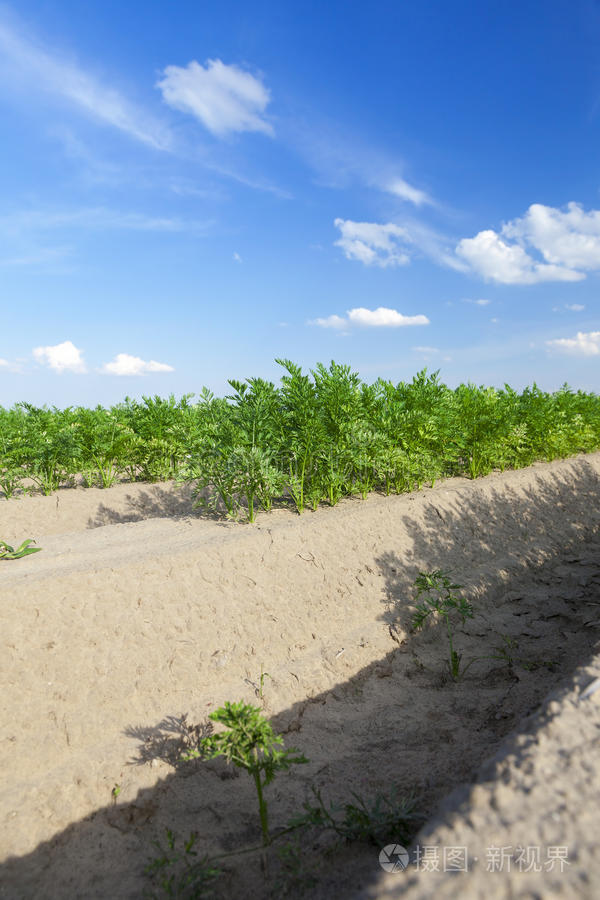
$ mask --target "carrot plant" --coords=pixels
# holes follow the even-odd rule
[[[430,573],[420,572],[414,583],[417,589],[416,599],[421,601],[417,606],[412,623],[413,630],[418,630],[423,627],[428,619],[432,617],[441,619],[446,627],[449,654],[448,663],[451,676],[455,681],[459,679],[461,672],[461,663],[462,655],[457,652],[454,647],[453,631],[454,627],[452,619],[459,618],[463,625],[467,618],[473,618],[473,609],[471,603],[456,592],[461,590],[461,585],[453,583],[448,574],[440,570],[436,570]]]
[[[280,406],[283,429],[287,445],[287,486],[298,512],[303,513],[306,503],[318,497],[317,504],[321,498],[317,480],[319,447],[323,444],[326,433],[315,386],[308,375],[302,374],[301,368],[288,360],[276,360],[288,373],[281,378]]]
[[[0,469],[0,489],[6,499],[13,497],[18,490],[22,488],[25,472],[23,468],[8,465]]]
[[[293,819],[291,824],[295,827],[320,829],[333,831],[340,837],[349,842],[360,841],[381,845],[390,840],[407,843],[412,839],[416,830],[416,824],[422,821],[422,816],[417,811],[417,799],[413,796],[403,796],[396,787],[386,794],[377,794],[370,802],[351,791],[352,800],[343,804],[325,803],[319,789],[312,787],[313,801],[306,801],[303,805],[304,813]]]
[[[268,809],[264,790],[273,780],[278,772],[287,771],[295,764],[308,763],[307,759],[295,749],[279,749],[283,743],[281,736],[274,733],[272,728],[259,709],[241,701],[236,703],[227,702],[208,717],[213,721],[221,724],[228,729],[208,736],[201,741],[199,749],[193,749],[184,755],[185,759],[203,758],[210,759],[223,755],[227,762],[245,770],[254,781],[258,803],[263,846],[267,846],[273,841],[269,830]]]
[[[210,896],[216,896],[212,892],[213,883],[221,873],[221,869],[204,856],[199,857],[195,847],[198,835],[192,834],[181,843],[171,829],[166,829],[166,847],[159,841],[153,842],[160,854],[145,866],[145,874],[151,877],[166,897],[175,898],[200,898]]]

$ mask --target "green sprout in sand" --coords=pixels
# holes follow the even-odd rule
[[[0,559],[17,559],[33,553],[39,552],[42,548],[36,547],[31,547],[30,545],[36,542],[32,539],[27,539],[16,549],[11,546],[4,541],[0,541]]]

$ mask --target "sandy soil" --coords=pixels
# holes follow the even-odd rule
[[[538,710],[522,721],[514,734],[504,741],[498,753],[482,766],[473,784],[463,785],[453,791],[408,850],[410,862],[406,870],[383,875],[354,895],[354,900],[390,900],[395,896],[415,900],[432,897],[450,900],[457,897],[480,898],[598,898],[600,885],[600,854],[598,850],[598,826],[600,795],[600,653],[588,665],[580,667],[570,681],[550,694]],[[448,849],[454,847],[465,848],[459,859],[461,871],[448,871]]]
[[[311,760],[267,788],[273,826],[284,825],[317,786],[334,803],[349,801],[352,790],[369,800],[395,785],[402,792],[417,791],[424,821],[457,784],[487,777],[478,770],[522,720],[598,651],[600,632],[600,453],[584,457],[471,481],[455,478],[413,495],[352,500],[299,517],[284,509],[260,517],[256,526],[227,524],[198,517],[188,494],[172,485],[120,485],[107,491],[70,489],[53,496],[0,501],[0,537],[12,544],[32,536],[44,551],[21,560],[0,562],[0,680],[2,685],[0,719],[0,896],[8,898],[140,898],[150,885],[142,870],[168,826],[182,836],[196,831],[201,852],[217,853],[255,844],[258,822],[250,781],[216,762],[181,764],[178,757],[194,725],[203,728],[208,713],[228,699],[255,702],[261,668],[268,673],[262,704],[273,725]],[[222,897],[343,897],[359,889],[370,897],[433,889],[433,882],[384,877],[378,862],[379,846],[334,846],[330,839],[310,833],[297,840],[297,865],[284,865],[273,850],[266,876],[257,855],[228,859],[215,895]],[[476,614],[456,641],[465,659],[492,652],[502,634],[518,639],[520,663],[476,662],[459,684],[446,677],[444,635],[439,628],[412,635],[413,581],[419,570],[449,569],[476,606]],[[598,857],[586,884],[600,893]],[[566,717],[564,747],[577,727]],[[547,897],[545,877],[539,874],[537,891]],[[484,789],[479,808],[491,807]],[[110,799],[114,785],[121,787],[116,803]],[[579,786],[587,784],[579,765]],[[588,783],[597,791],[597,773]]]

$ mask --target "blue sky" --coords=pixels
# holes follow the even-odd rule
[[[118,402],[122,397],[199,391],[204,384],[222,395],[230,378],[279,377],[275,357],[288,357],[308,368],[331,359],[349,364],[366,379],[406,380],[426,365],[452,386],[462,381],[519,387],[534,382],[551,391],[567,381],[575,388],[600,391],[600,59],[600,4],[591,0],[510,4],[433,0],[363,4],[344,2],[117,3],[112,0],[22,0],[0,6],[0,100],[3,125],[0,176],[0,405],[21,401],[62,405]]]

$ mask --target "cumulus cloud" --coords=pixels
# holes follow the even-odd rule
[[[192,61],[185,67],[170,65],[165,68],[162,79],[157,82],[157,86],[161,91],[165,102],[171,107],[194,116],[212,133],[220,138],[235,132],[256,131],[273,136],[273,127],[263,116],[270,99],[270,92],[258,78],[235,65],[224,64],[220,59],[209,59],[204,67],[196,61]]]
[[[524,216],[509,223],[503,227],[503,234],[521,243],[530,245],[540,252],[546,262],[570,268],[590,271],[600,269],[600,210],[585,211],[579,203],[570,202],[565,211],[540,204],[532,204]]]
[[[402,242],[410,243],[410,238],[406,229],[392,223],[384,224],[357,222],[336,218],[333,223],[340,231],[342,237],[334,243],[341,248],[348,259],[355,259],[366,265],[374,265],[383,267],[403,265],[409,263],[409,256],[400,245]]]
[[[396,310],[384,307],[378,307],[377,309],[371,310],[364,308],[354,308],[346,312],[347,318],[334,314],[327,317],[312,320],[307,324],[343,331],[347,331],[351,326],[364,327],[403,327],[429,324],[429,320],[425,315],[405,316]]]
[[[100,370],[102,374],[121,376],[141,376],[152,373],[162,373],[175,371],[173,367],[167,364],[157,362],[153,360],[147,361],[135,356],[125,353],[118,353],[112,361],[105,364]]]
[[[426,192],[416,188],[408,183],[403,178],[394,178],[385,187],[386,191],[401,199],[412,203],[418,207],[425,204],[430,204],[433,202]]]
[[[416,325],[425,325],[429,324],[429,319],[424,315],[406,316],[393,309],[382,307],[378,307],[376,310],[371,310],[364,308],[355,308],[346,312],[351,323],[365,327],[400,327]]]
[[[550,281],[579,281],[585,278],[587,272],[600,270],[600,210],[585,211],[580,204],[571,201],[564,210],[533,203],[524,215],[505,224],[499,232],[490,229],[479,232],[475,237],[462,239],[456,248],[456,255],[467,263],[473,271],[490,280],[506,284],[531,284]]]
[[[86,372],[86,368],[82,354],[82,350],[78,349],[71,341],[66,341],[59,344],[51,346],[41,346],[34,349],[33,354],[34,358],[41,364],[46,365],[51,369],[59,374],[63,372],[68,371],[75,373],[82,373]]]
[[[532,284],[547,281],[578,281],[584,278],[583,274],[564,267],[537,262],[520,245],[507,243],[494,231],[490,229],[479,232],[474,238],[461,239],[456,249],[457,255],[467,262],[471,269],[486,279],[504,284]]]
[[[565,304],[565,309],[577,312],[585,310],[585,305],[581,304],[577,304],[576,303],[572,304]]]
[[[234,252],[232,257],[234,261],[238,263],[242,263],[242,259],[240,255],[236,252]]]
[[[569,338],[557,339],[546,341],[547,346],[558,351],[571,355],[582,356],[596,356],[600,355],[600,331],[594,332],[578,332],[575,338]]]
[[[488,299],[474,299],[476,300],[465,298],[462,302],[469,304],[476,305],[482,307],[484,307],[491,304],[492,301]]]

